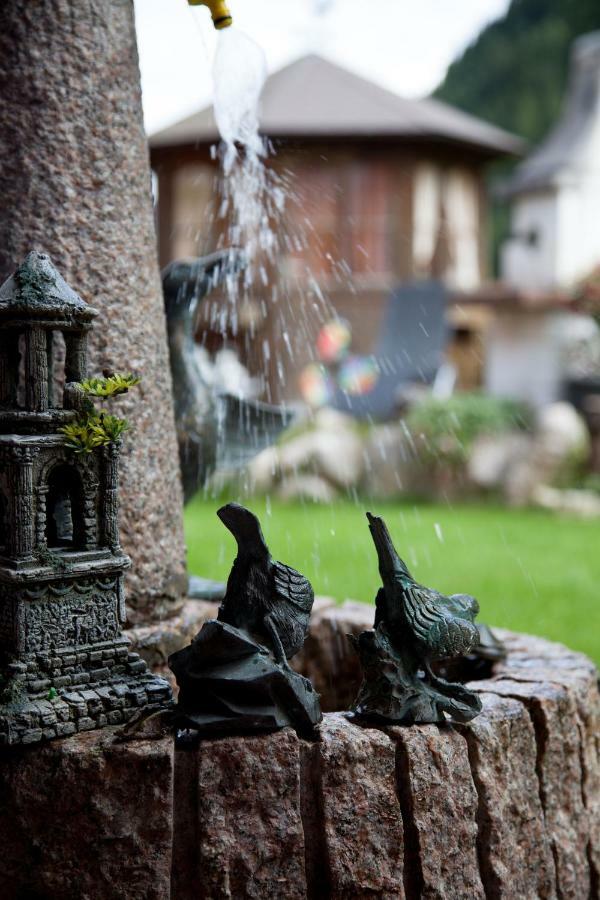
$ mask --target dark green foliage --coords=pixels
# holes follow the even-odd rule
[[[482,434],[492,435],[516,429],[526,429],[530,423],[530,414],[527,408],[515,401],[475,392],[456,394],[445,400],[429,397],[410,411],[406,421],[420,455],[427,455],[435,464],[462,465],[468,458],[473,441]]]
[[[570,51],[573,41],[580,35],[600,28],[600,0],[513,0],[506,15],[486,28],[458,59],[449,68],[444,80],[434,93],[437,98],[523,137],[535,145],[544,138],[558,118],[566,89]],[[491,212],[490,245],[490,260],[492,272],[498,273],[498,253],[500,245],[508,234],[508,218],[506,206],[500,201],[494,201]],[[501,161],[489,170],[489,184],[500,182],[508,176],[514,165],[513,161]]]
[[[486,28],[460,58],[451,65],[444,80],[434,93],[437,97],[462,109],[518,134],[535,143],[545,135],[558,117],[565,90],[571,44],[577,36],[600,28],[600,3],[596,0],[513,0],[506,15]]]

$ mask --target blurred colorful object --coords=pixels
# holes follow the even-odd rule
[[[334,395],[335,387],[334,382],[330,374],[323,365],[316,363],[310,363],[301,371],[299,382],[301,394],[306,403],[313,407],[321,407],[332,401]]]
[[[346,354],[350,345],[352,335],[349,324],[344,319],[333,319],[322,327],[318,335],[316,347],[319,358],[323,363],[330,364],[339,363]]]
[[[369,393],[376,385],[379,375],[378,369],[375,360],[371,357],[353,355],[347,358],[340,367],[338,375],[338,381],[342,390],[353,396],[360,396]]]

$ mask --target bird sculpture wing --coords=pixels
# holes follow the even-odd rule
[[[468,653],[479,641],[479,633],[471,618],[477,611],[466,608],[459,613],[447,606],[448,597],[414,583],[404,589],[404,610],[407,622],[416,640],[422,647],[425,654],[437,658],[444,658]]]
[[[302,646],[308,627],[308,623],[314,600],[314,593],[310,582],[301,574],[292,568],[282,563],[273,561],[271,570],[276,600],[272,613],[276,621],[277,630],[287,657],[291,657]]]
[[[291,611],[295,611],[298,616],[310,614],[314,600],[314,594],[312,586],[307,578],[292,568],[280,562],[273,562],[272,572],[276,591],[279,598],[283,601],[289,603]]]

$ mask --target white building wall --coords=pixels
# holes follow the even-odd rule
[[[554,288],[557,278],[557,250],[560,244],[560,206],[556,192],[547,192],[519,197],[515,200],[511,212],[511,232],[512,238],[505,242],[501,255],[501,279],[519,290],[541,291]]]
[[[567,315],[560,313],[525,314],[521,312],[498,312],[491,323],[486,338],[485,369],[485,381],[487,390],[494,395],[515,398],[536,407],[542,406],[555,400],[559,396],[563,369],[564,342],[567,334]]]

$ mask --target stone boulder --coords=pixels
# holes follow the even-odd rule
[[[290,437],[279,446],[266,449],[249,464],[246,474],[250,491],[266,493],[274,492],[284,500],[306,499],[326,503],[331,502],[339,492],[353,488],[360,482],[364,466],[363,440],[355,422],[351,417],[330,409],[324,409],[317,412],[300,433]]]
[[[559,402],[544,408],[540,412],[529,451],[520,459],[516,460],[508,472],[504,484],[505,497],[514,505],[522,505],[532,502],[535,492],[540,485],[559,486],[572,480],[583,467],[589,455],[591,443],[589,433],[583,419],[571,404],[564,402]]]
[[[467,479],[470,484],[483,490],[501,490],[515,465],[520,465],[528,456],[531,450],[533,441],[532,437],[522,432],[509,432],[501,435],[482,435],[475,439],[467,465]]]
[[[487,679],[468,683],[481,696],[483,712],[466,725],[423,725],[387,728],[360,727],[340,712],[327,712],[312,741],[301,737],[290,728],[268,734],[211,738],[173,750],[173,740],[155,718],[127,740],[114,729],[87,733],[35,747],[0,751],[0,896],[5,900],[51,897],[55,900],[186,900],[240,897],[295,900],[376,897],[392,900],[411,898],[595,898],[600,876],[600,766],[598,756],[600,697],[595,666],[584,656],[539,638],[499,631],[509,653]],[[310,665],[328,664],[332,635],[359,627],[373,608],[348,603],[344,614],[325,597],[316,604],[320,625],[313,638],[325,642],[320,652],[313,648]],[[329,680],[331,703],[343,710],[350,673],[338,669]],[[326,630],[325,623],[336,608],[339,625]]]

